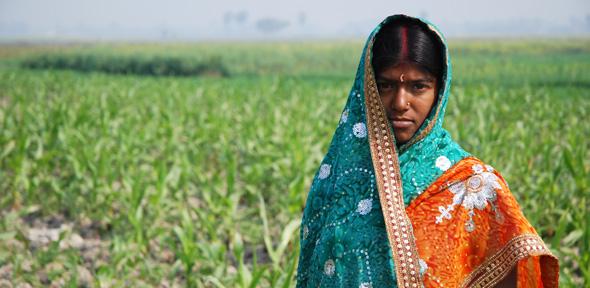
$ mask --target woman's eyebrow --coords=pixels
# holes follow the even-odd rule
[[[404,82],[421,83],[431,83],[435,82],[435,80],[431,78],[421,78],[417,79],[410,79]]]
[[[409,78],[405,78],[403,82],[414,82],[412,83],[421,82],[425,82],[430,83],[435,81],[434,78],[429,77],[426,77],[422,78],[414,78],[416,79]],[[379,82],[401,82],[400,79],[393,79],[386,76],[377,76],[376,81]]]

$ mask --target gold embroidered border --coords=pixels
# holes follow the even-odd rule
[[[554,257],[544,243],[540,237],[534,234],[524,234],[511,239],[504,247],[483,263],[468,276],[460,287],[493,287],[504,278],[508,274],[518,261],[527,257],[534,256],[546,255]]]
[[[371,63],[372,48],[374,40],[374,35],[366,48],[364,84],[366,115],[371,155],[378,187],[380,203],[382,209],[389,241],[395,263],[396,273],[399,287],[424,287],[419,271],[419,257],[416,246],[411,222],[405,210],[398,158],[394,141],[384,109],[377,88]]]

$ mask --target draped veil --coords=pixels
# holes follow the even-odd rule
[[[422,19],[401,15],[394,15],[387,18],[372,31],[364,47],[354,82],[328,150],[312,182],[303,215],[300,236],[301,249],[297,275],[297,287],[492,287],[517,266],[519,287],[557,287],[558,263],[520,211],[503,178],[496,170],[463,150],[442,126],[449,94],[452,73],[446,40],[434,25]],[[371,61],[373,40],[382,26],[405,17],[417,19],[439,38],[444,47],[445,63],[442,88],[429,115],[413,138],[404,145],[396,146],[392,127],[388,121],[378,93]]]

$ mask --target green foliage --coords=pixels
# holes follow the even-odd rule
[[[298,251],[298,224],[312,177],[328,147],[354,77],[362,42],[337,42],[241,44],[226,43],[151,45],[108,45],[60,47],[0,47],[0,273],[10,273],[11,282],[43,287],[55,282],[73,286],[139,287],[160,286],[225,287],[293,287]],[[587,40],[539,41],[451,41],[454,70],[454,80],[445,125],[459,143],[475,155],[498,169],[506,178],[523,211],[561,261],[562,287],[579,287],[590,281],[590,231],[589,185],[590,155],[588,112],[590,105],[590,46]],[[43,56],[86,67],[97,67],[102,59],[114,67],[135,67],[128,62],[113,64],[113,59],[195,59],[195,64],[220,54],[232,78],[144,77],[135,75],[30,69],[23,69],[19,64],[40,55],[69,55],[73,57]],[[71,228],[41,247],[27,231],[43,224],[58,227],[50,220],[58,214]],[[80,234],[86,246],[70,248],[73,234]],[[91,282],[76,273],[82,265],[92,273]]]
[[[200,61],[189,58],[184,58],[160,56],[151,57],[131,56],[103,55],[85,54],[45,54],[26,59],[21,62],[21,67],[32,69],[54,69],[61,70],[66,69],[85,72],[101,72],[115,74],[129,74],[159,76],[197,76],[202,75],[227,77],[229,74],[228,70],[222,61],[220,57],[213,57]]]

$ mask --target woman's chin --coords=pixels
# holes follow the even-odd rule
[[[396,136],[395,139],[396,137],[396,144],[398,145],[402,145],[408,142],[409,140],[409,138],[405,137],[406,136],[400,137]]]

